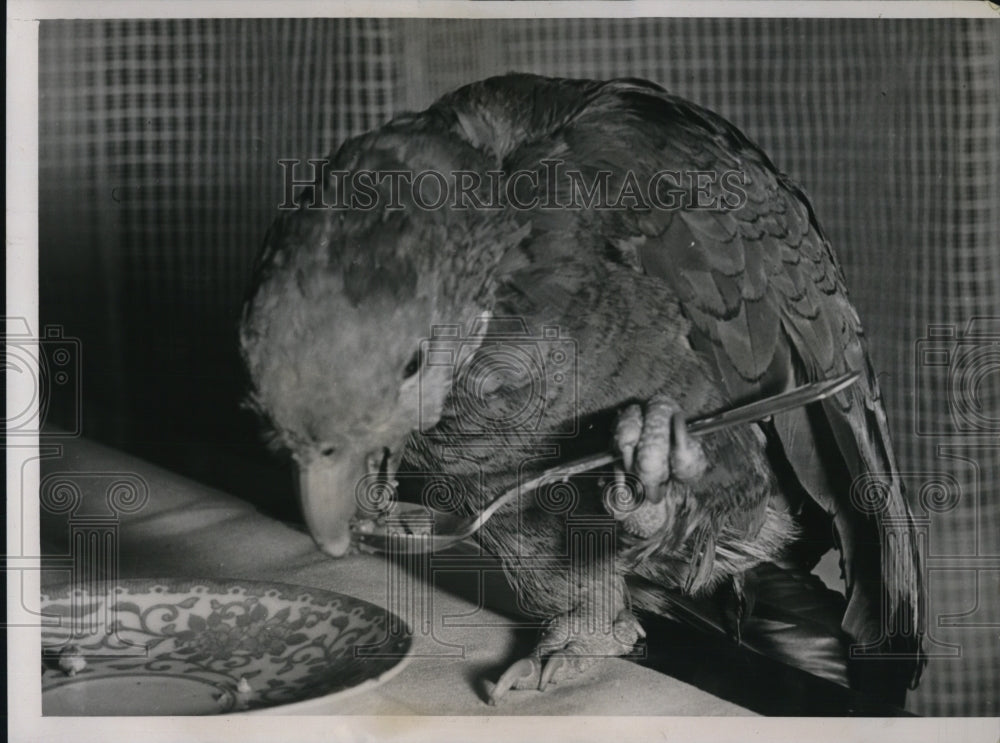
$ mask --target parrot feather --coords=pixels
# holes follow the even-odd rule
[[[601,449],[621,408],[656,399],[693,417],[853,370],[861,374],[856,386],[828,400],[698,440],[708,465],[694,481],[666,483],[662,523],[639,535],[622,533],[611,558],[593,557],[578,577],[535,567],[566,551],[571,515],[532,504],[497,512],[479,533],[483,544],[499,556],[523,606],[550,619],[571,610],[576,590],[599,591],[593,576],[610,560],[616,600],[681,618],[708,631],[734,634],[756,649],[822,676],[896,698],[902,685],[915,684],[923,667],[920,558],[873,366],[836,257],[804,192],[732,123],[649,82],[627,79],[604,82],[513,74],[473,83],[445,96],[424,112],[403,114],[381,128],[344,143],[331,160],[331,170],[373,169],[542,173],[552,160],[586,177],[606,176],[610,193],[627,192],[661,172],[718,175],[703,193],[714,206],[679,202],[674,208],[513,208],[509,198],[538,196],[543,186],[519,182],[497,209],[438,209],[301,210],[279,216],[264,242],[241,324],[241,341],[257,408],[272,421],[313,482],[340,482],[341,498],[353,497],[351,474],[374,452],[390,451],[403,471],[439,473],[460,479],[471,498],[461,506],[472,512],[548,464],[541,449],[565,458]],[[535,348],[552,328],[576,353],[572,381],[536,385],[523,368],[488,374],[421,363],[420,342],[438,322],[467,325],[485,315],[493,318],[464,354],[471,362],[502,350],[501,318],[518,317]],[[846,594],[842,602],[808,575],[817,551],[832,543],[839,547]],[[323,516],[329,489],[303,496],[317,541],[343,550],[342,525]],[[609,518],[600,495],[581,484],[575,506],[583,516]],[[854,665],[845,648],[854,642],[890,656]],[[492,422],[485,429],[467,430],[463,412],[478,405]],[[726,200],[721,176],[735,173],[745,198]],[[525,402],[542,402],[538,417],[504,418]],[[560,180],[554,195],[571,198],[574,188]]]

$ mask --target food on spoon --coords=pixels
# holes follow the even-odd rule
[[[432,533],[434,521],[430,511],[420,506],[410,505],[401,506],[397,504],[388,511],[381,512],[375,517],[355,517],[351,522],[352,532],[357,535],[373,534],[377,531],[388,530],[389,535],[428,535]]]

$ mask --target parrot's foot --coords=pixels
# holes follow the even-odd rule
[[[622,458],[624,470],[633,473],[642,485],[643,496],[637,503],[626,498],[619,503],[613,500],[607,504],[608,510],[631,534],[643,538],[651,536],[670,520],[675,503],[666,495],[671,483],[692,481],[702,476],[707,468],[707,461],[700,443],[689,435],[684,413],[672,399],[663,395],[657,395],[649,400],[644,411],[638,404],[629,405],[619,415],[614,436],[614,446]],[[624,472],[619,472],[620,493],[627,493],[624,483]]]
[[[539,642],[533,654],[515,662],[501,676],[489,696],[489,703],[495,706],[510,690],[536,689],[543,692],[549,684],[571,679],[586,671],[602,658],[619,657],[629,653],[639,638],[645,637],[645,632],[629,610],[623,609],[607,632],[584,631],[579,626],[581,619],[573,613],[559,616],[552,622]]]

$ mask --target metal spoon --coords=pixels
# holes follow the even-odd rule
[[[395,503],[386,526],[366,532],[351,526],[360,544],[379,551],[401,553],[419,553],[440,550],[465,539],[477,532],[498,510],[549,481],[566,479],[575,475],[612,464],[618,457],[615,452],[603,452],[546,470],[537,477],[507,491],[478,514],[468,516],[433,510],[414,504]],[[850,372],[833,379],[810,383],[770,397],[734,408],[719,414],[690,420],[687,431],[692,435],[703,435],[741,424],[759,421],[779,413],[824,399],[851,386],[859,377],[859,372]],[[414,532],[407,529],[408,521],[420,531]]]

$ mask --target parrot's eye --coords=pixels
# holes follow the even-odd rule
[[[422,361],[422,353],[418,350],[412,356],[403,371],[403,378],[404,380],[408,379],[414,375],[419,371]]]

